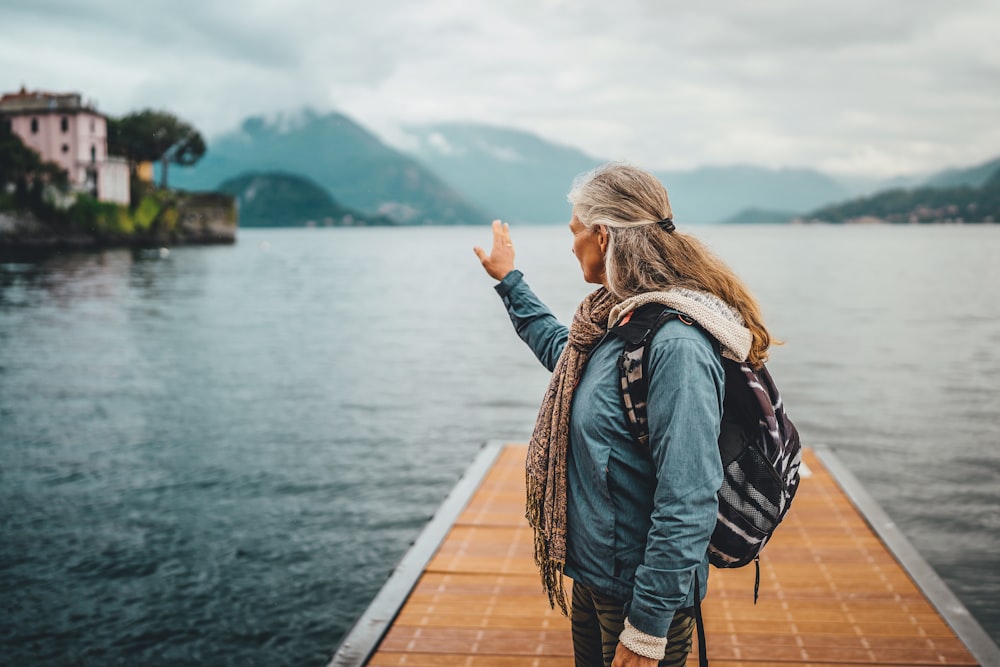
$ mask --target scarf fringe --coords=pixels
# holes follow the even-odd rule
[[[526,516],[534,532],[534,557],[551,607],[558,605],[563,614],[569,616],[563,576],[566,559],[566,487],[567,467],[566,456],[569,445],[569,423],[573,394],[590,352],[606,332],[608,314],[617,301],[606,289],[602,288],[592,293],[581,302],[574,317],[566,344],[556,365],[536,421],[526,457]]]
[[[526,518],[533,529],[534,537],[534,560],[540,574],[542,586],[548,596],[550,608],[554,609],[558,605],[563,615],[569,617],[564,581],[564,573],[565,561],[551,556],[542,526],[543,518],[540,505],[532,503],[527,503]],[[543,493],[541,484],[528,473],[526,477],[526,484],[529,498],[540,497]]]

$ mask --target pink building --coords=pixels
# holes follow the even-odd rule
[[[55,163],[67,171],[71,185],[81,191],[88,192],[100,200],[125,204],[129,204],[129,169],[125,158],[109,157],[107,147],[107,118],[81,101],[81,96],[75,93],[57,94],[36,91],[30,93],[23,88],[18,92],[5,94],[0,99],[0,122],[6,123],[13,133],[17,134],[26,146],[38,152],[43,160]]]

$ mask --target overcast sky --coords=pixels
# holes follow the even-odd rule
[[[358,0],[354,2],[295,0],[0,0],[0,90],[79,91],[110,116],[148,107],[169,109],[197,126],[208,137],[235,128],[246,115],[292,112],[302,107],[342,111],[390,142],[397,142],[402,124],[457,120],[512,126],[579,148],[596,157],[627,160],[653,169],[746,163],[778,167],[815,167],[833,174],[886,177],[976,164],[1000,155],[1000,5],[999,0],[686,0],[419,0]]]

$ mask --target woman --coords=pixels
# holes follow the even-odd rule
[[[611,163],[577,179],[571,191],[573,248],[586,281],[602,286],[583,300],[567,330],[537,298],[514,267],[514,250],[507,225],[493,222],[493,250],[474,249],[487,273],[501,282],[496,286],[518,334],[553,375],[530,442],[527,460],[527,516],[535,532],[535,558],[551,602],[567,612],[562,580],[564,573],[573,579],[571,618],[576,665],[624,667],[684,664],[691,647],[695,594],[705,595],[708,574],[707,545],[715,524],[722,468],[717,444],[725,384],[721,356],[763,364],[770,340],[754,298],[735,275],[696,240],[675,230],[666,189],[652,175],[631,166]],[[640,448],[626,428],[617,363],[625,343],[606,331],[639,305],[656,301],[684,315],[660,326],[649,345],[648,448]]]

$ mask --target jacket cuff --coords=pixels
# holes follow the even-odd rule
[[[667,638],[647,634],[635,628],[627,617],[624,622],[624,628],[619,637],[619,641],[629,649],[638,655],[651,659],[660,660],[664,658],[667,644]]]
[[[501,298],[506,297],[522,279],[523,275],[521,271],[513,268],[494,288]]]

